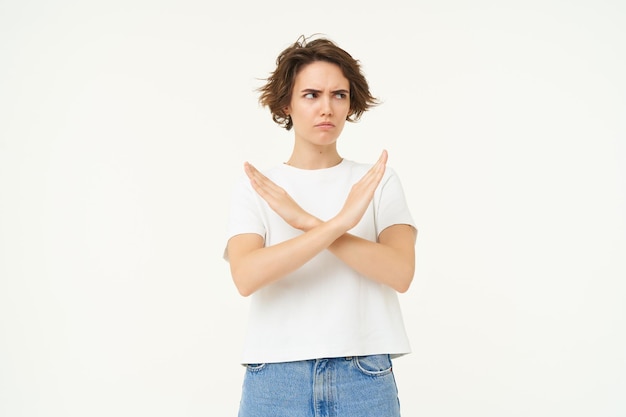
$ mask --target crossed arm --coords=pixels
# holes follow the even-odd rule
[[[249,164],[245,164],[244,169],[254,189],[269,205],[279,215],[291,226],[304,231],[301,235],[273,246],[264,247],[263,238],[256,234],[243,234],[232,237],[228,243],[228,253],[232,278],[241,295],[248,296],[260,288],[283,277],[299,268],[319,253],[327,249],[353,269],[368,278],[389,286],[400,292],[408,290],[413,277],[415,266],[414,247],[417,231],[410,225],[396,225],[388,227],[380,233],[378,243],[346,233],[357,224],[365,212],[384,173],[388,155],[384,150],[378,161],[352,188],[340,212],[334,217],[324,222],[305,211],[282,189]]]

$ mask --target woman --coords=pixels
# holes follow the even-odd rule
[[[397,295],[408,290],[414,274],[414,250],[417,231],[407,206],[400,181],[392,169],[386,167],[387,152],[383,150],[376,164],[362,164],[345,159],[338,153],[337,142],[346,121],[358,121],[363,113],[378,103],[371,93],[358,61],[330,40],[321,38],[310,41],[302,37],[278,56],[276,68],[260,91],[260,103],[270,109],[274,122],[294,133],[293,151],[286,162],[262,173],[249,163],[244,164],[245,174],[233,193],[226,257],[236,287],[243,296],[251,296],[250,319],[242,360],[246,366],[239,417],[371,416],[392,417],[400,415],[398,395],[391,360],[410,351]]]

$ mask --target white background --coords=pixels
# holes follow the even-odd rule
[[[348,124],[339,143],[343,157],[372,163],[384,147],[390,154],[389,163],[400,175],[419,230],[416,277],[409,292],[400,296],[414,352],[394,363],[404,416],[557,417],[622,417],[626,415],[626,5],[621,1],[321,1],[317,2],[101,1],[0,1],[0,416],[236,416],[244,368],[238,364],[248,300],[237,294],[222,256],[230,190],[246,159],[263,169],[287,160],[293,138],[273,124],[267,110],[258,107],[255,90],[274,67],[276,54],[303,34],[324,33],[361,61],[373,92],[385,102],[356,124]]]

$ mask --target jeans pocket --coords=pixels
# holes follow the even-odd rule
[[[392,364],[390,355],[386,354],[379,354],[375,355],[372,355],[356,357],[353,359],[356,366],[363,374],[374,377],[386,375],[392,373]]]

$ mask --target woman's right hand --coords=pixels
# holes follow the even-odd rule
[[[253,188],[268,204],[270,208],[286,221],[292,227],[305,231],[317,225],[320,221],[300,207],[287,192],[272,181],[255,168],[252,164],[245,162],[244,169],[246,174],[250,180]]]

